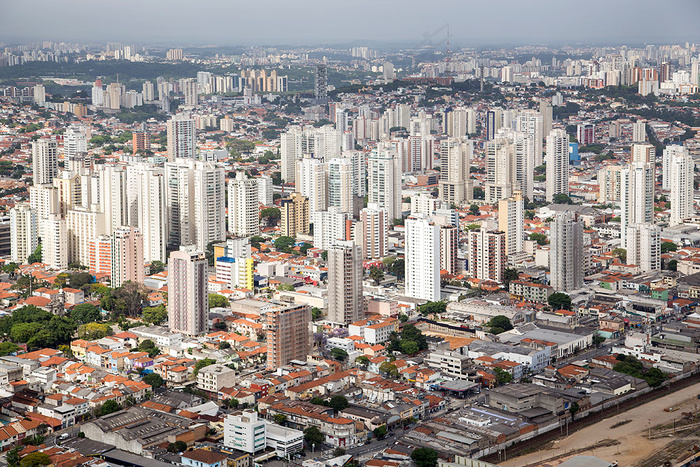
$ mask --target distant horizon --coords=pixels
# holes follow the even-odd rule
[[[503,0],[496,5],[466,0],[448,0],[426,8],[425,3],[412,0],[356,0],[351,7],[339,3],[306,0],[302,6],[279,0],[270,0],[264,4],[237,4],[221,0],[203,0],[195,10],[184,0],[153,0],[146,2],[125,0],[115,3],[74,0],[58,4],[52,0],[35,0],[29,4],[20,2],[6,7],[0,20],[0,42],[17,44],[32,41],[95,43],[117,42],[168,47],[200,47],[206,45],[217,47],[331,47],[340,45],[382,43],[391,47],[408,48],[427,43],[445,44],[449,25],[451,47],[471,47],[562,46],[566,45],[605,46],[636,44],[669,44],[700,43],[700,30],[696,22],[700,15],[700,3],[696,0],[667,0],[662,6],[649,0],[591,0],[584,5],[565,5],[555,0],[539,0],[526,4],[517,0]]]

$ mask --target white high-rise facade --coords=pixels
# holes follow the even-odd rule
[[[230,180],[228,193],[229,201],[228,209],[229,221],[229,231],[234,235],[240,237],[247,237],[260,234],[260,223],[257,179],[248,179],[243,172],[237,172],[235,179]]]
[[[565,211],[556,214],[550,225],[550,284],[557,292],[565,292],[577,289],[582,287],[584,278],[583,261],[583,222],[578,220],[577,215],[569,211]]]
[[[473,151],[473,142],[463,138],[450,138],[446,141],[443,141],[441,148],[441,167],[439,185],[439,198],[447,202],[459,205],[473,198],[473,183],[470,177],[470,163]]]
[[[422,214],[407,217],[405,224],[405,274],[406,296],[432,301],[440,301],[440,227],[433,222],[431,218]]]
[[[129,227],[125,226],[114,230],[111,239],[111,286],[117,288],[128,282],[142,283],[144,279],[144,267],[143,238],[140,229],[133,227]]]
[[[54,178],[58,173],[58,149],[56,139],[50,139],[42,138],[32,143],[32,159],[33,181],[33,185],[51,184]]]
[[[626,243],[627,227],[631,224],[653,223],[654,217],[653,205],[654,197],[654,163],[633,162],[621,172],[621,188],[620,192],[621,200],[620,204],[621,212],[621,244],[625,248]]]
[[[544,132],[545,121],[543,116],[539,112],[527,111],[517,117],[516,124],[516,130],[525,134],[531,137],[534,143],[533,164],[533,168],[536,166],[542,165],[542,152],[543,154],[542,143],[545,135],[552,134]],[[567,155],[568,153],[568,143],[567,145]]]
[[[553,202],[555,195],[562,194],[569,195],[569,138],[567,134],[564,130],[558,129],[552,131],[547,137],[546,176],[546,201]]]
[[[177,158],[196,159],[196,146],[195,121],[188,116],[181,114],[175,116],[168,121],[166,125],[167,137],[167,144],[168,160],[172,162]]]
[[[671,226],[682,224],[685,220],[693,216],[695,212],[693,203],[694,189],[694,173],[695,163],[685,147],[681,146],[668,146],[664,152],[664,159],[666,163],[668,171],[663,174],[664,179],[668,178],[669,182],[671,209],[669,224]]]
[[[401,201],[401,162],[392,146],[380,143],[377,148],[373,150],[368,160],[368,203],[376,204],[380,207],[386,208],[392,219],[402,218]]]
[[[39,233],[37,215],[35,211],[31,209],[29,205],[25,204],[19,204],[10,210],[11,258],[13,262],[20,264],[25,263],[27,259],[34,251],[38,245],[38,239]]]
[[[368,204],[368,207],[360,210],[360,221],[362,224],[362,246],[365,259],[380,259],[384,257],[388,254],[388,242],[389,222],[387,210],[375,204]]]
[[[341,212],[338,208],[331,208],[327,211],[317,211],[310,217],[313,224],[314,247],[323,249],[327,249],[337,241],[348,239],[347,230],[347,221],[351,220],[352,216],[348,213]]]
[[[350,324],[360,319],[364,310],[362,281],[363,275],[361,248],[352,241],[336,241],[328,250],[328,320],[335,323]]]
[[[166,262],[166,248],[168,239],[167,220],[167,209],[166,182],[164,170],[160,168],[137,164],[127,166],[129,218],[128,225],[140,228],[143,239],[143,253],[145,262],[159,261]]]
[[[194,246],[183,246],[177,251],[171,252],[168,264],[168,309],[169,327],[172,332],[179,332],[191,336],[199,335],[207,331],[208,300],[207,283],[207,262],[205,254]]]
[[[342,144],[342,132],[331,125],[327,125],[320,128],[315,128],[310,126],[302,128],[297,126],[289,128],[287,132],[283,133],[280,137],[281,175],[283,180],[287,183],[294,183],[296,179],[296,173],[297,161],[307,156],[307,155],[317,159],[329,160],[340,156]]]
[[[646,141],[646,122],[641,120],[637,120],[639,121],[633,123],[633,132],[632,143],[642,143]]]
[[[60,214],[50,214],[47,219],[43,220],[42,255],[42,262],[52,269],[63,269],[68,267],[67,221]]]
[[[325,211],[328,207],[328,174],[326,165],[322,159],[318,159],[305,156],[304,158],[296,162],[297,166],[295,181],[295,191],[305,196],[309,199],[309,212],[312,217],[314,212]]]
[[[353,187],[353,165],[351,159],[343,158],[335,158],[328,161],[327,165],[328,171],[328,207],[334,207],[338,208],[343,212],[354,214],[355,197]]]
[[[106,234],[105,216],[100,212],[81,207],[77,207],[68,211],[66,217],[68,241],[68,259],[69,263],[78,262],[85,266],[90,265],[90,242],[99,236]]]
[[[647,223],[641,224],[631,224],[627,227],[626,242],[626,263],[632,265],[638,266],[640,272],[661,271],[661,228],[653,224]]]
[[[511,254],[523,251],[524,243],[523,238],[524,230],[524,200],[520,191],[516,191],[512,197],[499,201],[498,219],[499,221],[499,230],[506,234],[506,250],[507,254]]]
[[[470,275],[478,279],[498,282],[502,282],[506,263],[507,263],[506,242],[506,233],[494,230],[490,231],[484,228],[469,231],[469,250],[468,263]]]
[[[84,127],[76,125],[70,125],[66,130],[64,137],[64,156],[69,159],[78,155],[79,153],[87,151],[87,138]]]

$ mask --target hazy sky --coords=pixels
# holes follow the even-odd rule
[[[450,24],[451,40],[454,45],[561,43],[641,43],[700,42],[700,0],[363,0],[22,0],[18,1],[0,0],[0,41],[13,42],[24,40],[87,41],[129,41],[145,43],[240,45],[305,44],[324,44],[377,41],[418,45],[446,23]],[[444,40],[445,34],[443,30],[431,40],[435,43]]]

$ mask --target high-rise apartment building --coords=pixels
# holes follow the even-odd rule
[[[629,166],[622,171],[621,176],[620,204],[621,212],[621,244],[625,248],[626,243],[627,227],[631,224],[653,223],[654,217],[653,205],[654,195],[654,163],[632,162]]]
[[[42,138],[32,143],[32,159],[33,181],[33,185],[51,184],[54,178],[58,173],[58,147],[55,139]]]
[[[584,272],[583,268],[584,264],[583,259],[584,255],[583,248],[583,222],[579,220],[577,215],[569,211],[565,211],[556,214],[550,225],[550,285],[557,291],[566,292],[583,287]]]
[[[179,332],[191,336],[199,335],[207,331],[208,309],[207,274],[207,260],[203,251],[199,250],[194,246],[183,246],[177,251],[171,252],[168,264],[168,305],[169,327],[172,332]]]
[[[626,242],[626,263],[632,265],[638,266],[640,272],[661,271],[661,228],[653,224],[645,223],[641,224],[631,224],[627,227]]]
[[[320,103],[324,103],[328,101],[327,66],[322,64],[316,66],[315,76],[314,83],[314,97],[316,101]]]
[[[546,185],[546,201],[553,202],[555,195],[562,194],[569,195],[569,140],[568,136],[564,130],[558,129],[553,131],[547,136]]]
[[[38,225],[37,213],[26,204],[19,204],[10,210],[11,260],[16,263],[21,264],[26,262],[28,257],[34,252],[38,245],[39,228]]]
[[[291,127],[284,133],[280,137],[281,175],[285,183],[295,183],[297,161],[307,156],[317,159],[328,160],[341,156],[342,138],[342,133],[331,125],[326,125],[320,128],[309,126],[303,128],[296,126]]]
[[[622,182],[621,177],[625,166],[607,166],[598,170],[598,178],[599,194],[598,199],[599,203],[604,204],[620,202],[621,198],[621,190]]]
[[[441,148],[441,167],[439,183],[439,198],[444,201],[458,205],[471,200],[473,196],[473,182],[470,177],[470,162],[473,151],[473,142],[465,139],[450,138],[446,141],[443,141]]]
[[[283,236],[287,236],[294,237],[298,234],[305,234],[309,232],[310,217],[309,212],[309,199],[300,193],[294,192],[286,199],[280,200],[280,210],[281,216],[280,231]]]
[[[43,235],[42,240],[42,262],[50,268],[60,270],[68,267],[67,222],[60,214],[50,214],[48,218],[42,221],[43,225],[42,231]]]
[[[310,352],[310,346],[311,336],[310,332],[311,310],[307,305],[295,305],[284,308],[276,308],[267,312],[267,367],[271,369],[278,369],[293,360],[305,361]]]
[[[505,266],[507,262],[506,239],[506,233],[499,231],[490,231],[483,228],[469,231],[469,246],[468,265],[471,276],[483,280],[488,280],[502,283]]]
[[[431,218],[423,214],[410,215],[405,222],[405,270],[406,296],[432,301],[440,301],[440,227],[434,223]]]
[[[260,234],[260,220],[258,194],[257,179],[248,179],[244,173],[239,171],[236,175],[235,179],[230,180],[228,192],[229,200],[229,232],[236,236],[245,237]]]
[[[166,123],[168,160],[173,163],[177,158],[196,159],[196,146],[195,121],[187,116],[181,114],[173,117]]]
[[[362,227],[362,249],[365,259],[381,259],[388,255],[388,238],[389,226],[388,211],[375,204],[368,204],[368,207],[361,210],[360,215],[360,220]]]
[[[644,143],[646,140],[646,122],[642,120],[639,120],[633,123],[633,132],[632,143]]]
[[[524,228],[524,200],[520,191],[516,191],[511,198],[500,200],[498,214],[499,230],[505,233],[506,247],[506,254],[512,254],[523,251],[524,241],[523,242]]]
[[[458,272],[457,261],[459,238],[459,232],[458,228],[450,224],[440,225],[440,269],[446,271],[450,274],[455,274]]]
[[[101,235],[89,241],[89,260],[86,265],[92,273],[103,274],[112,274],[111,260],[112,262],[111,247],[112,240],[110,236],[105,235]]]
[[[196,79],[193,78],[183,79],[183,92],[185,99],[184,105],[190,107],[194,107],[198,105],[199,91],[199,87]]]
[[[694,195],[694,176],[695,162],[684,146],[668,146],[664,153],[664,158],[667,162],[668,172],[664,172],[663,177],[668,177],[670,193],[671,213],[668,225],[673,226],[681,224],[687,219],[693,216],[695,212],[693,199]]]
[[[137,153],[143,153],[151,150],[151,138],[150,133],[146,132],[132,132],[132,145],[134,154]]]
[[[111,286],[117,288],[128,282],[142,283],[144,279],[144,267],[143,238],[140,229],[126,226],[114,230],[111,237],[111,246],[110,251],[112,256],[111,263]]]
[[[632,155],[631,162],[651,163],[655,163],[655,147],[650,144],[640,143],[642,144],[633,144],[631,148]]]
[[[380,143],[376,149],[374,149],[368,159],[368,203],[376,204],[380,207],[385,208],[389,214],[393,219],[402,218],[402,213],[401,204],[402,200],[401,195],[401,162],[396,153],[391,147]]]
[[[577,124],[577,139],[578,143],[582,146],[593,144],[595,143],[595,125],[587,123]]]
[[[328,320],[335,323],[344,324],[349,324],[360,319],[364,310],[362,279],[363,279],[362,254],[361,248],[352,241],[337,241],[328,248]]]
[[[342,212],[336,208],[331,208],[327,211],[318,211],[311,216],[311,221],[313,225],[314,245],[316,248],[327,249],[331,247],[334,243],[340,240],[346,240],[350,238],[349,234],[348,223],[352,218],[351,214]]]
[[[87,152],[87,136],[84,127],[77,125],[70,125],[66,130],[64,134],[64,155],[67,160],[73,159],[80,154]]]
[[[343,212],[354,214],[355,196],[353,188],[353,165],[351,159],[343,158],[335,158],[328,161],[327,165],[328,173],[328,207],[334,207],[338,208]]]
[[[90,264],[90,245],[91,241],[101,235],[106,234],[105,216],[101,212],[92,210],[88,208],[78,207],[68,211],[66,216],[68,243],[68,259],[69,263],[77,262],[86,266]]]
[[[306,156],[296,162],[297,167],[295,181],[295,191],[300,193],[309,199],[309,211],[313,221],[313,214],[320,211],[325,211],[328,207],[328,175],[327,168],[322,159],[317,159]]]

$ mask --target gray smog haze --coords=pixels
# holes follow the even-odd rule
[[[583,43],[587,44],[700,42],[700,0],[411,0],[245,0],[22,0],[18,1],[0,0],[0,41],[11,42],[39,40],[94,42],[115,41],[178,45],[199,44],[232,45],[305,45],[379,42],[410,45],[419,45],[446,23],[450,24],[451,42],[456,45],[531,44],[539,43],[562,44]],[[430,43],[444,42],[445,29],[435,33]]]

